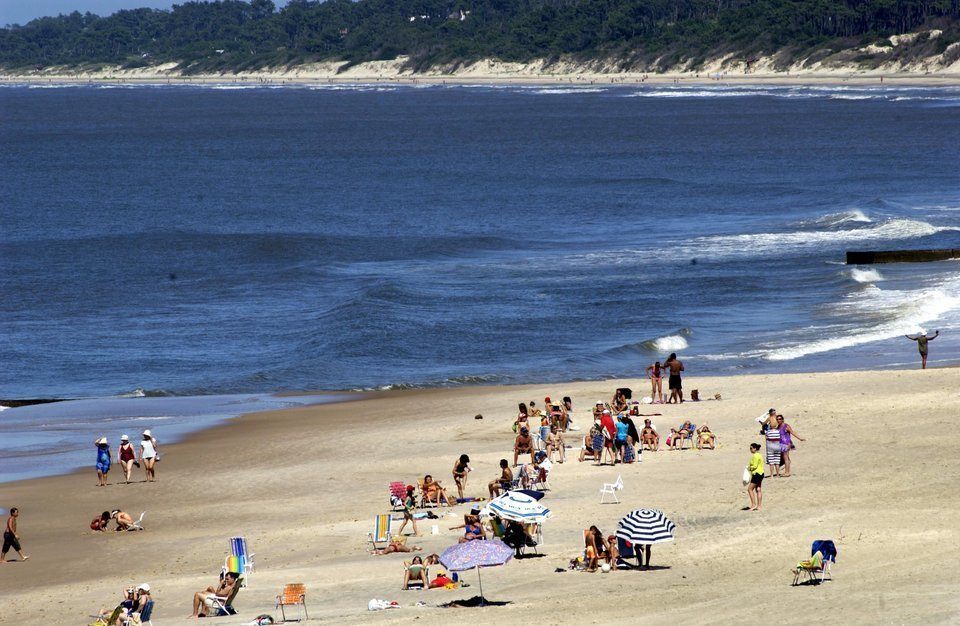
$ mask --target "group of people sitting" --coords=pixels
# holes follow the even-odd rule
[[[150,584],[143,583],[134,587],[124,588],[120,604],[113,610],[101,608],[95,624],[106,626],[126,626],[137,625],[144,621],[148,621],[153,610],[154,602],[150,592]]]
[[[453,578],[448,577],[443,570],[438,571],[432,580],[429,574],[429,567],[439,564],[439,558],[435,553],[425,557],[415,556],[410,562],[404,562],[404,571],[403,590],[418,589],[431,589],[452,587],[457,585],[468,586],[458,581],[457,574],[452,574]]]
[[[571,568],[580,568],[588,572],[594,572],[601,568],[605,571],[616,571],[622,558],[631,558],[636,555],[638,567],[650,566],[651,545],[633,545],[626,543],[626,549],[634,554],[621,553],[619,541],[615,535],[604,535],[594,524],[584,531],[584,552],[582,556],[572,559]],[[644,554],[647,558],[644,563]],[[629,567],[629,563],[623,565]]]

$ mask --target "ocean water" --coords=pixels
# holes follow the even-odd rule
[[[1,86],[0,91],[0,398],[113,396],[141,389],[145,395],[261,394],[274,391],[568,380],[638,375],[650,362],[676,350],[692,375],[917,366],[916,346],[899,336],[922,329],[944,333],[930,348],[935,365],[960,362],[960,279],[957,262],[851,267],[842,264],[845,250],[960,246],[960,88],[653,86],[471,86],[323,85],[291,87],[210,84],[202,86]],[[3,411],[0,424],[21,412]]]

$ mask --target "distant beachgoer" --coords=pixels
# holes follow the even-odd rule
[[[759,433],[762,437],[769,426],[775,423],[777,412],[775,408],[770,408],[767,413],[762,415],[757,418],[757,421],[760,425],[760,429]]]
[[[100,437],[94,442],[97,450],[96,465],[98,480],[98,486],[107,486],[107,476],[111,466],[112,456],[109,446],[108,441],[106,437]]]
[[[429,583],[427,576],[427,569],[424,565],[422,559],[419,555],[414,557],[411,562],[405,562],[404,579],[402,590],[408,590],[411,582],[418,581],[426,588]]]
[[[625,415],[619,413],[616,424],[615,425],[616,431],[614,443],[615,447],[615,462],[618,458],[622,464],[624,461],[624,454],[628,439],[629,425],[625,419]]]
[[[671,429],[671,435],[668,442],[672,450],[681,450],[685,440],[691,440],[694,433],[694,428],[692,423],[688,420],[686,420],[676,429]]]
[[[775,416],[772,424],[768,423],[764,434],[766,441],[766,461],[770,468],[771,476],[779,476],[779,467],[781,459],[780,434]]]
[[[625,397],[620,389],[616,390],[611,403],[612,412],[619,413],[627,411],[628,407],[627,401]]]
[[[563,414],[564,423],[561,429],[562,431],[571,430],[580,430],[573,426],[572,412],[573,413],[572,399],[568,396],[563,397],[563,402],[561,406]]]
[[[651,383],[651,387],[652,391],[651,396],[654,403],[663,403],[662,380],[663,373],[660,361],[656,361],[655,363],[647,367],[646,371]]]
[[[130,484],[131,475],[133,466],[136,461],[136,453],[129,441],[129,437],[125,434],[121,436],[121,442],[118,451],[117,458],[123,469],[126,483]]]
[[[521,428],[520,432],[515,440],[514,453],[514,459],[513,464],[515,468],[518,464],[518,457],[522,454],[530,454],[531,463],[533,463],[533,443],[527,428]]]
[[[777,415],[778,429],[780,436],[781,458],[781,463],[784,467],[784,473],[780,475],[788,478],[791,474],[791,468],[790,451],[795,447],[792,442],[793,437],[801,441],[806,441],[796,433],[789,424],[785,423],[783,415]]]
[[[471,470],[469,456],[462,453],[453,466],[452,474],[457,487],[460,501],[465,500],[465,492],[468,474]]]
[[[423,479],[423,486],[422,488],[425,500],[428,502],[433,502],[438,506],[451,506],[445,490],[440,484],[440,482],[435,480],[431,475],[425,475]]]
[[[151,430],[144,430],[143,437],[140,443],[140,461],[143,463],[147,480],[152,483],[155,479],[155,464],[159,457],[156,439],[152,435]]]
[[[558,462],[563,463],[565,459],[565,445],[562,432],[556,425],[552,425],[546,440],[546,449],[549,460],[553,460],[554,454],[558,454]]]
[[[113,510],[110,514],[110,518],[114,519],[117,524],[116,531],[122,531],[129,530],[134,521],[131,515],[121,510]]]
[[[519,405],[519,411],[518,416],[514,423],[513,428],[513,432],[518,432],[520,427],[528,424],[529,414],[526,404],[521,402]]]
[[[513,481],[513,473],[506,459],[501,459],[499,463],[501,470],[500,476],[492,481],[488,484],[488,490],[491,498],[498,496],[509,489]]]
[[[472,515],[470,521],[465,521],[464,532],[464,536],[459,539],[459,543],[465,543],[476,540],[482,540],[487,538],[480,521],[479,517]]]
[[[599,564],[599,560],[609,554],[609,542],[599,529],[595,525],[590,527],[584,532],[584,536],[586,559],[586,571],[591,572],[595,572]]]
[[[111,517],[110,511],[104,511],[102,514],[96,517],[91,521],[90,528],[95,531],[102,532],[106,530],[108,524]]]
[[[595,420],[599,420],[604,410],[604,403],[601,401],[597,401],[592,411]]]
[[[614,449],[614,442],[616,435],[616,426],[610,410],[604,409],[601,415],[601,430],[604,438],[603,443],[603,458],[609,458],[611,465],[615,465],[616,459]],[[603,464],[602,458],[598,464]]]
[[[663,365],[669,372],[669,379],[668,384],[671,395],[667,403],[683,403],[683,398],[682,383],[681,374],[684,370],[684,365],[677,357],[676,353],[671,353]]]
[[[200,592],[195,593],[193,601],[193,613],[188,617],[195,618],[200,616],[201,611],[206,615],[206,610],[211,610],[214,606],[214,597],[226,597],[231,596],[239,579],[239,574],[235,572],[227,572],[216,587],[210,586]]]
[[[659,449],[659,435],[653,426],[650,419],[644,419],[644,427],[641,431],[640,436],[640,440],[643,445],[647,446],[647,450],[656,451]]]
[[[939,336],[939,330],[937,330],[933,336],[929,336],[924,332],[915,336],[905,335],[906,338],[917,342],[918,348],[922,363],[922,369],[926,368],[928,353],[928,342],[933,340]]]
[[[697,429],[697,448],[701,450],[705,448],[713,450],[715,447],[716,436],[710,429],[708,425],[705,424]]]
[[[13,506],[10,511],[4,527],[2,552],[0,550],[0,563],[5,563],[7,554],[11,548],[16,551],[22,562],[30,558],[22,552],[18,531],[17,522],[19,515],[19,509]]]
[[[403,514],[403,522],[396,533],[401,536],[408,522],[412,524],[413,531],[416,536],[420,536],[413,513],[416,508],[416,504],[415,489],[412,485],[408,485],[406,491],[406,495],[403,502],[404,507]]]
[[[752,455],[747,468],[751,476],[747,489],[750,505],[749,510],[759,510],[762,504],[762,492],[761,487],[764,477],[764,460],[759,451],[761,446],[756,443],[750,443],[750,451]]]

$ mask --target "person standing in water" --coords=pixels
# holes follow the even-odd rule
[[[671,353],[667,360],[664,362],[663,367],[669,370],[669,382],[670,397],[667,403],[683,403],[683,397],[681,373],[684,369],[683,363],[677,357],[676,353]]]
[[[906,338],[917,342],[919,352],[922,362],[922,369],[926,369],[928,354],[928,342],[933,340],[939,336],[939,330],[937,330],[933,336],[929,336],[929,338],[925,332],[915,336],[905,335]]]
[[[11,547],[17,552],[22,562],[30,558],[23,553],[19,542],[20,538],[17,532],[17,519],[19,516],[19,509],[16,507],[12,507],[4,528],[2,553],[0,551],[0,563],[6,562],[6,556]]]

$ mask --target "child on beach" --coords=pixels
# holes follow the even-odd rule
[[[407,485],[406,496],[404,500],[403,522],[396,534],[401,536],[408,522],[412,524],[413,531],[415,536],[420,536],[413,514],[416,508],[415,488],[411,485]]]
[[[112,455],[106,437],[101,436],[94,442],[97,449],[96,466],[98,481],[98,486],[107,486],[107,475],[111,467]]]
[[[8,551],[12,548],[16,551],[22,562],[30,558],[22,552],[20,541],[20,537],[17,531],[17,520],[19,516],[19,509],[16,507],[12,507],[4,528],[2,552],[0,552],[0,563],[5,563]]]

